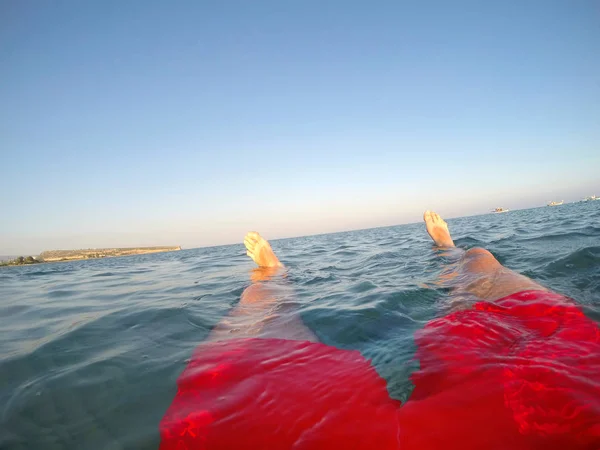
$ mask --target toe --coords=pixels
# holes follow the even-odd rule
[[[244,244],[248,250],[252,250],[254,249],[256,245],[256,241],[253,239],[247,236],[246,237],[244,240]]]
[[[257,240],[261,239],[260,233],[253,231],[247,233],[247,237],[251,238],[255,240]]]

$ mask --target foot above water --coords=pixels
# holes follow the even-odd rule
[[[247,255],[260,267],[283,267],[283,265],[274,253],[268,241],[263,238],[258,232],[250,232],[245,236],[244,243],[247,249]]]
[[[436,213],[429,210],[425,212],[423,217],[426,225],[427,232],[438,247],[453,247],[455,246],[450,234],[447,223]]]

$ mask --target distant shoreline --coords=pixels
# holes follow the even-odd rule
[[[31,256],[25,257],[21,256],[8,261],[0,262],[0,266],[15,266],[39,264],[45,263],[62,262],[84,260],[110,258],[136,255],[169,252],[182,250],[180,246],[158,246],[156,247],[113,248],[90,249],[70,250],[59,250],[45,251],[36,257]]]

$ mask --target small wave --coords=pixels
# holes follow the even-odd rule
[[[544,272],[548,275],[564,275],[569,273],[578,272],[583,270],[600,269],[600,247],[587,247],[573,252],[566,256],[550,263],[545,267]]]
[[[303,282],[304,287],[305,286],[310,286],[312,285],[326,283],[331,282],[336,280],[336,278],[334,274],[329,273],[329,274],[315,276]]]
[[[540,243],[549,241],[564,240],[571,240],[579,238],[593,237],[597,237],[600,230],[597,230],[593,227],[588,227],[592,229],[587,230],[585,229],[576,231],[562,232],[547,234],[540,233],[539,235],[528,237],[523,237],[519,238],[519,241],[527,242],[530,241],[540,241]]]
[[[116,276],[117,274],[113,272],[104,272],[96,274],[90,276],[94,278],[99,277],[107,277]]]
[[[59,298],[70,297],[79,295],[79,292],[75,290],[54,290],[49,292],[48,291],[48,296],[52,298]]]
[[[355,293],[359,294],[362,293],[369,291],[378,287],[377,285],[370,281],[363,281],[357,283],[349,288],[349,291]]]
[[[345,249],[347,250],[337,250],[332,253],[332,256],[337,257],[341,257],[339,256],[346,257],[351,257],[356,256],[357,252],[355,251],[349,250]]]
[[[23,277],[35,277],[39,276],[48,275],[52,273],[51,271],[43,270],[37,270],[33,271],[29,271],[22,274]]]
[[[485,247],[485,242],[484,242],[472,237],[461,237],[459,238],[454,240],[457,247],[466,248],[481,247]]]

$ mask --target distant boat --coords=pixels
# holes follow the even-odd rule
[[[560,201],[552,201],[547,204],[547,206],[558,206],[563,204],[565,202],[562,200]]]
[[[600,200],[600,197],[598,197],[595,195],[591,195],[591,196],[585,198],[581,201],[587,202],[588,201]]]
[[[497,207],[491,212],[496,213],[502,213],[509,212],[509,209],[506,209],[501,207]]]

